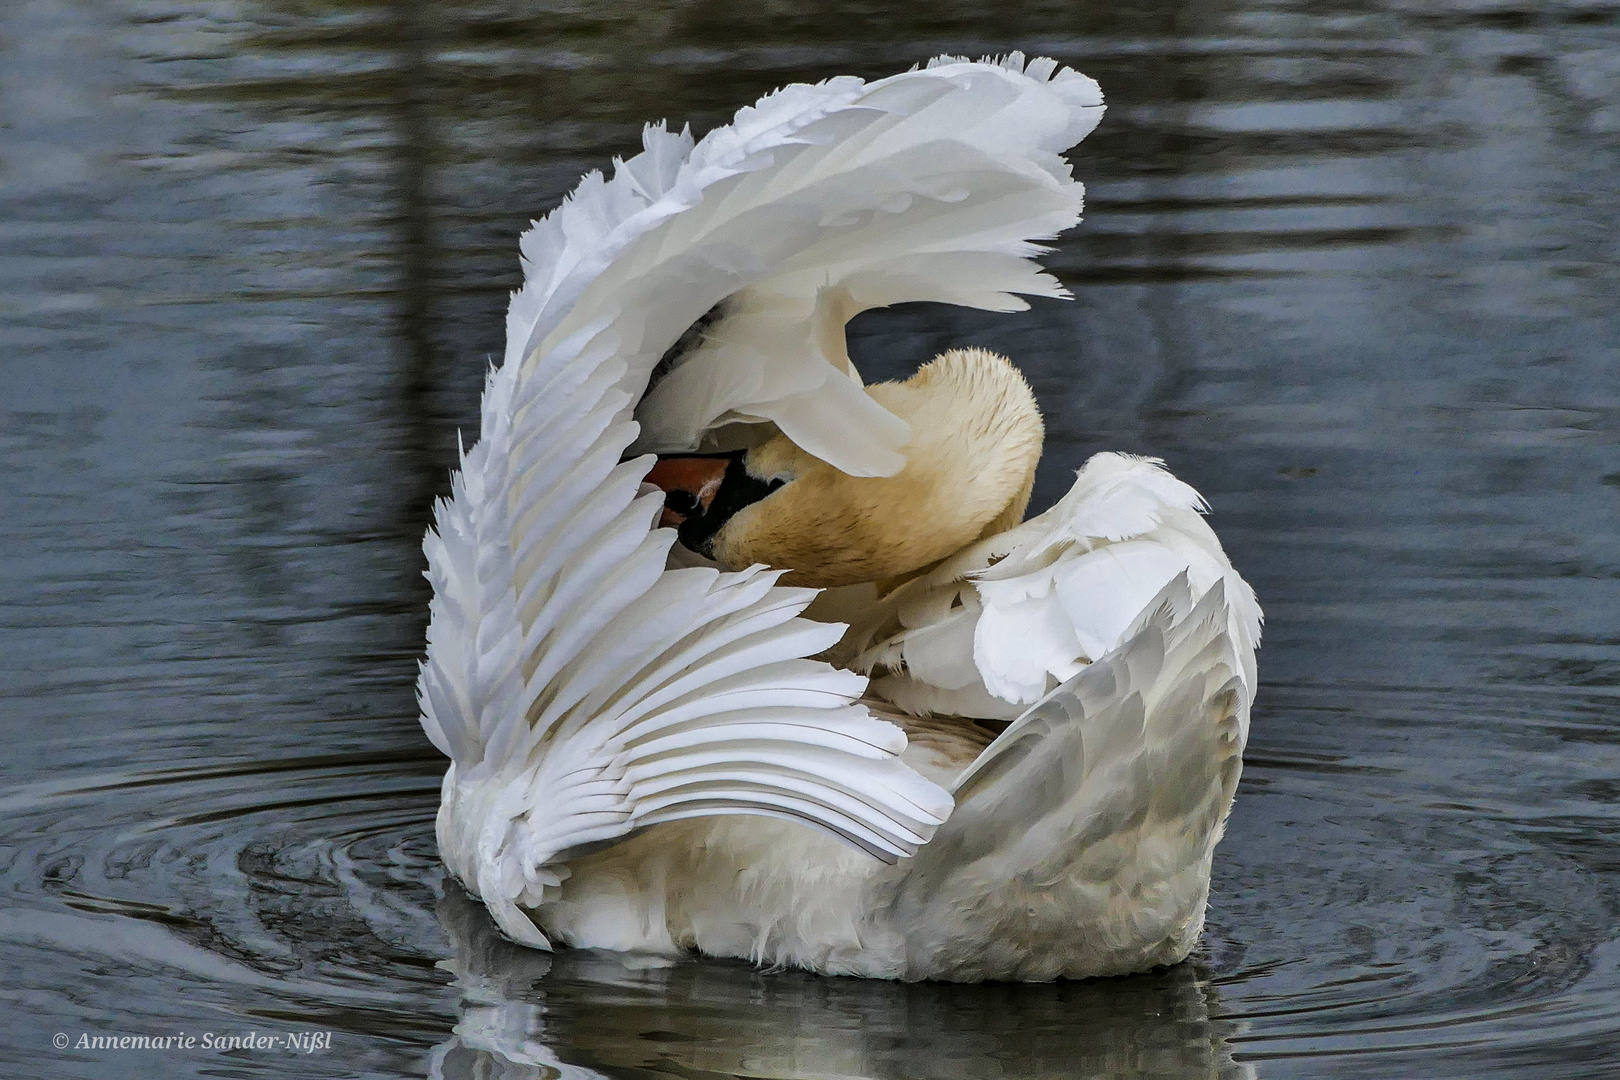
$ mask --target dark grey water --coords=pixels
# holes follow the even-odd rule
[[[0,882],[0,1067],[13,1076],[1209,1077],[1585,1077],[1620,1075],[1620,177],[1620,8],[1607,0],[1357,0],[1079,5],[757,3],[399,3],[12,0],[0,6]],[[949,343],[974,340],[1011,353],[1032,375],[1052,430],[1037,502],[1051,501],[1086,455],[1105,447],[1158,454],[1208,495],[1232,557],[1258,589],[1269,615],[1248,763],[1228,838],[1218,854],[1207,941],[1193,962],[1159,975],[1042,987],[899,987],[694,961],[663,967],[596,953],[545,957],[499,943],[480,910],[443,883],[431,836],[441,764],[417,729],[411,688],[426,615],[418,539],[500,335],[520,227],[663,115],[704,129],[774,85],[846,71],[879,76],[944,50],[977,54],[1018,48],[1059,56],[1102,81],[1111,110],[1074,159],[1091,192],[1088,220],[1051,259],[1078,299],[1010,317],[919,308],[861,317],[855,354],[880,374],[900,372]],[[54,1050],[52,1036],[252,1032],[331,1031],[316,1052]]]

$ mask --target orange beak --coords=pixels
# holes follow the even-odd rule
[[[691,515],[707,513],[732,461],[732,456],[685,456],[660,458],[646,477],[646,481],[666,492],[666,502],[660,520],[660,527],[677,527]]]

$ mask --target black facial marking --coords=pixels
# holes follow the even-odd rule
[[[700,502],[697,496],[690,492],[679,490],[671,490],[666,495],[665,504],[666,508],[674,512],[688,517],[700,509]]]
[[[784,484],[782,480],[763,481],[749,475],[743,463],[746,451],[737,451],[717,456],[730,459],[722,481],[706,512],[699,507],[690,512],[666,502],[677,512],[689,514],[678,527],[679,541],[690,550],[712,558],[713,538],[732,516],[742,509],[765,498]]]

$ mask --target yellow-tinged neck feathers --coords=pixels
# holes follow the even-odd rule
[[[787,481],[767,497],[736,512],[714,537],[713,557],[724,566],[737,569],[755,563],[791,568],[783,584],[826,587],[903,577],[943,559],[984,536],[994,535],[1020,522],[1028,505],[1045,432],[1029,385],[1007,359],[981,349],[959,349],[938,356],[905,382],[877,384],[866,390],[877,402],[912,425],[904,469],[891,477],[852,477],[811,456],[780,434],[748,452],[744,464],[753,478]]]

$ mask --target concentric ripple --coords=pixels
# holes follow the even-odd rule
[[[59,994],[72,1004],[73,1030],[113,1034],[338,1029],[383,1040],[369,1055],[380,1067],[406,1073],[451,1021],[443,1012],[431,1022],[420,1013],[422,996],[441,997],[445,981],[426,952],[444,940],[433,913],[440,874],[432,838],[439,763],[418,751],[310,756],[259,766],[132,770],[86,775],[74,783],[37,783],[10,790],[3,804],[10,832],[17,839],[3,881],[11,898],[0,918],[0,937],[15,947],[22,973],[11,988],[23,1008],[46,1006]],[[107,981],[96,994],[57,981],[64,960]],[[128,1066],[108,1061],[108,1076]]]

